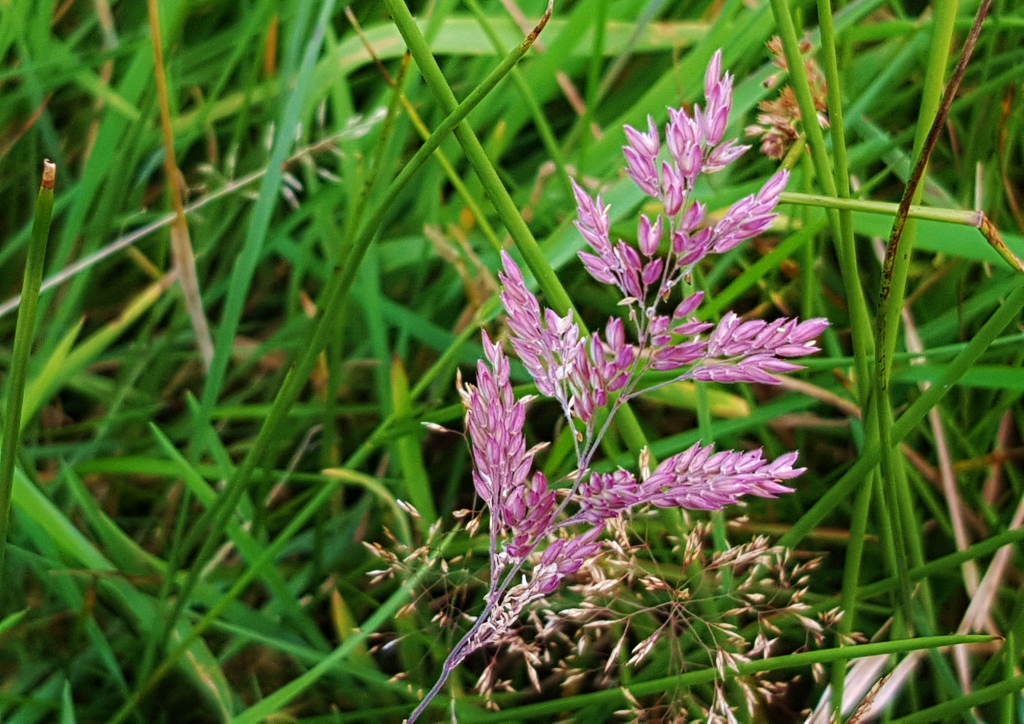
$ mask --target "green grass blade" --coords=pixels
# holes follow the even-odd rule
[[[10,517],[13,484],[21,433],[21,419],[29,362],[35,331],[37,310],[53,206],[56,166],[45,160],[41,184],[37,197],[31,243],[25,269],[22,291],[22,300],[17,320],[6,401],[2,448],[0,452],[0,580],[4,579],[4,563]]]
[[[282,164],[291,150],[310,84],[311,73],[322,42],[324,30],[334,5],[333,0],[327,0],[322,7],[313,37],[307,43],[301,63],[285,69],[285,77],[295,78],[295,88],[290,90],[287,102],[284,104],[266,174],[261,181],[259,199],[251,217],[243,248],[234,265],[223,315],[217,329],[214,353],[202,398],[202,407],[207,416],[221,393],[228,365],[245,303],[260,254],[268,233],[272,214],[278,202],[282,178]],[[296,50],[305,24],[296,20],[292,45]],[[313,3],[307,1],[301,5],[300,18],[309,13]]]
[[[1015,694],[1020,698],[1020,693],[1024,688],[1024,675],[1019,675],[1002,682],[967,693],[953,700],[922,710],[910,715],[892,720],[894,724],[921,724],[939,721],[960,720],[974,707],[989,703],[999,698]]]

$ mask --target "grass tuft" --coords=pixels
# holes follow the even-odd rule
[[[697,267],[691,283],[708,294],[701,318],[714,323],[730,308],[750,318],[829,317],[822,353],[785,387],[677,385],[631,402],[630,415],[604,439],[602,466],[632,466],[645,445],[656,463],[702,440],[722,448],[798,451],[807,471],[794,494],[709,516],[672,510],[637,514],[613,536],[623,548],[521,618],[522,648],[473,655],[452,675],[430,711],[462,721],[721,717],[729,706],[738,721],[797,720],[808,710],[859,717],[873,706],[894,721],[1021,721],[1024,620],[1022,537],[1024,166],[1024,8],[993,0],[968,63],[956,68],[982,3],[852,2],[579,0],[548,5],[547,0],[329,2],[0,2],[0,358],[4,394],[0,464],[0,721],[394,721],[409,715],[482,605],[488,555],[455,386],[458,373],[472,381],[482,328],[495,340],[505,333],[495,282],[501,248],[524,260],[543,303],[593,326],[622,309],[581,267],[570,178],[612,206],[612,235],[635,244],[637,212],[657,214],[621,169],[624,122],[640,127],[701,96],[704,67],[718,47],[737,82],[729,136],[742,138],[787,83],[804,119],[827,106],[830,128],[798,124],[786,163],[793,173],[774,225],[755,241]],[[713,221],[778,167],[755,149],[696,190]],[[525,435],[554,442],[536,460],[552,481],[571,471],[572,437],[551,405],[534,402]],[[750,547],[786,548],[779,569],[714,567]],[[42,157],[60,169],[59,182],[35,186]],[[516,394],[531,393],[529,374],[513,359]],[[896,219],[906,220],[899,245],[884,246]],[[816,62],[826,83],[808,81],[803,58]],[[790,73],[771,63],[776,35]],[[583,615],[600,599],[600,621]]]

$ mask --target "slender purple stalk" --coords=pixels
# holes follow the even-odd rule
[[[590,249],[578,255],[593,279],[619,289],[627,321],[612,318],[601,333],[583,334],[571,311],[563,317],[539,304],[510,254],[502,253],[501,300],[508,314],[509,343],[536,383],[539,393],[557,401],[575,434],[577,463],[567,495],[559,503],[544,474],[531,470],[538,447],[527,449],[523,429],[529,398],[516,399],[509,378],[509,363],[500,344],[483,335],[485,358],[478,363],[476,385],[460,384],[474,463],[474,488],[490,511],[491,577],[483,611],[446,659],[441,677],[407,721],[415,721],[460,663],[473,651],[508,640],[525,608],[557,590],[562,582],[600,554],[604,527],[642,505],[716,511],[750,496],[772,498],[792,490],[785,483],[801,474],[795,451],[767,461],[761,451],[714,451],[713,446],[698,443],[639,476],[625,469],[599,473],[589,468],[601,439],[621,405],[652,388],[682,380],[776,384],[778,374],[800,369],[792,360],[818,351],[817,338],[829,323],[823,319],[742,320],[730,311],[716,325],[693,317],[705,297],[701,291],[687,295],[666,309],[680,284],[707,255],[723,253],[770,227],[789,173],[779,170],[757,192],[734,203],[716,224],[706,224],[707,208],[691,197],[699,176],[719,172],[749,148],[723,139],[732,103],[732,75],[721,71],[721,51],[715,53],[705,75],[705,106],[670,110],[664,141],[650,116],[645,132],[626,126],[626,172],[641,190],[661,203],[662,213],[639,218],[636,246],[610,238],[609,207],[573,183],[578,212],[576,225]],[[647,372],[670,372],[666,379],[645,385]]]

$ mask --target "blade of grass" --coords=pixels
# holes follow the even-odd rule
[[[61,710],[59,720],[60,724],[76,724],[77,720],[75,714],[75,710],[71,684],[71,681],[65,681],[61,694]]]
[[[1004,661],[1004,680],[1008,682],[1012,680],[1016,672],[1015,663],[1018,649],[1015,645],[1015,633],[1011,630],[1007,635],[1003,649]],[[1000,708],[1000,721],[1008,722],[1013,720],[1015,703],[1020,702],[1020,693],[1011,689],[1007,689]]]
[[[37,197],[31,242],[23,279],[22,296],[23,301],[17,319],[6,402],[2,446],[0,450],[0,580],[4,580],[4,564],[8,533],[14,475],[21,435],[21,420],[29,362],[35,332],[39,295],[52,215],[56,166],[46,159],[43,165],[42,179]]]
[[[272,214],[277,203],[282,177],[282,164],[289,154],[309,87],[312,70],[323,39],[324,28],[335,3],[329,0],[323,5],[312,36],[307,43],[300,65],[297,53],[306,24],[304,20],[311,11],[312,3],[307,0],[299,8],[291,42],[291,61],[286,63],[284,75],[288,78],[294,78],[295,85],[283,106],[272,151],[261,184],[258,200],[251,216],[243,247],[233,267],[223,314],[217,332],[213,357],[202,396],[202,408],[206,418],[221,393],[236,335],[261,250],[269,230]]]

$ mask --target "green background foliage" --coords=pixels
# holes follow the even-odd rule
[[[673,386],[635,404],[608,438],[608,460],[632,468],[644,443],[661,459],[701,439],[726,447],[763,446],[771,457],[798,448],[807,471],[790,496],[712,519],[716,551],[763,533],[823,562],[806,583],[811,615],[841,606],[845,614],[818,645],[795,619],[780,620],[779,655],[743,665],[728,676],[802,677],[780,710],[732,702],[747,721],[815,706],[828,682],[842,687],[851,657],[926,651],[890,709],[909,721],[969,718],[1023,721],[1020,641],[1024,639],[1020,538],[1024,281],[971,225],[924,219],[906,232],[907,255],[888,276],[873,241],[888,237],[893,218],[863,202],[898,202],[978,5],[868,0],[846,2],[595,0],[556,3],[551,21],[519,63],[515,50],[526,32],[497,0],[417,2],[406,19],[397,0],[352,4],[365,41],[335,2],[166,0],[158,4],[173,142],[213,355],[204,365],[174,268],[169,239],[173,186],[166,179],[151,29],[145,3],[109,0],[0,0],[0,294],[17,296],[29,254],[42,158],[58,165],[53,216],[31,356],[26,363],[13,350],[17,305],[0,306],[5,428],[21,435],[3,454],[14,461],[0,598],[0,721],[398,721],[436,678],[459,623],[433,620],[438,611],[478,612],[487,541],[454,532],[453,512],[474,504],[463,438],[426,428],[424,422],[462,429],[455,371],[473,372],[482,328],[501,333],[495,278],[500,247],[526,261],[547,304],[575,308],[592,328],[617,311],[615,300],[582,270],[569,177],[601,193],[612,208],[614,234],[634,241],[643,196],[622,172],[623,123],[665,122],[668,108],[701,101],[705,65],[718,47],[737,84],[729,137],[754,122],[773,68],[765,42],[778,33],[789,51],[805,36],[828,75],[832,131],[809,132],[810,150],[795,158],[789,196],[772,231],[701,267],[692,282],[709,293],[701,315],[828,316],[824,352],[796,377],[805,387]],[[984,211],[1012,252],[1024,257],[1024,7],[996,0],[914,203],[937,209]],[[514,693],[494,695],[503,713],[491,714],[471,688],[486,659],[469,659],[438,702],[438,718],[455,706],[461,720],[609,720],[628,705],[620,689],[591,682],[533,692],[519,657],[501,667]],[[685,633],[616,681],[637,695],[691,701],[694,718],[716,672],[696,633]],[[675,545],[696,517],[669,511],[634,522],[661,577],[689,581]],[[754,151],[698,189],[712,215],[759,186],[778,165]],[[569,472],[571,447],[552,407],[536,404],[528,427],[533,442],[555,438],[540,463],[552,479]],[[972,598],[981,597],[997,639],[970,649],[965,669],[948,651]],[[401,575],[371,586],[369,572],[385,567],[367,543],[401,556],[428,540],[435,519],[443,526]],[[702,616],[719,616],[732,590],[700,588]],[[875,360],[876,325],[887,322],[895,354]],[[853,199],[852,211],[811,204],[800,193]],[[542,0],[520,0],[527,31],[545,10]],[[609,645],[578,663],[580,672],[602,670]],[[845,646],[854,632],[883,643]],[[461,561],[440,578],[440,556]],[[512,374],[525,393],[530,379],[520,366]],[[990,591],[974,589],[999,564]]]

